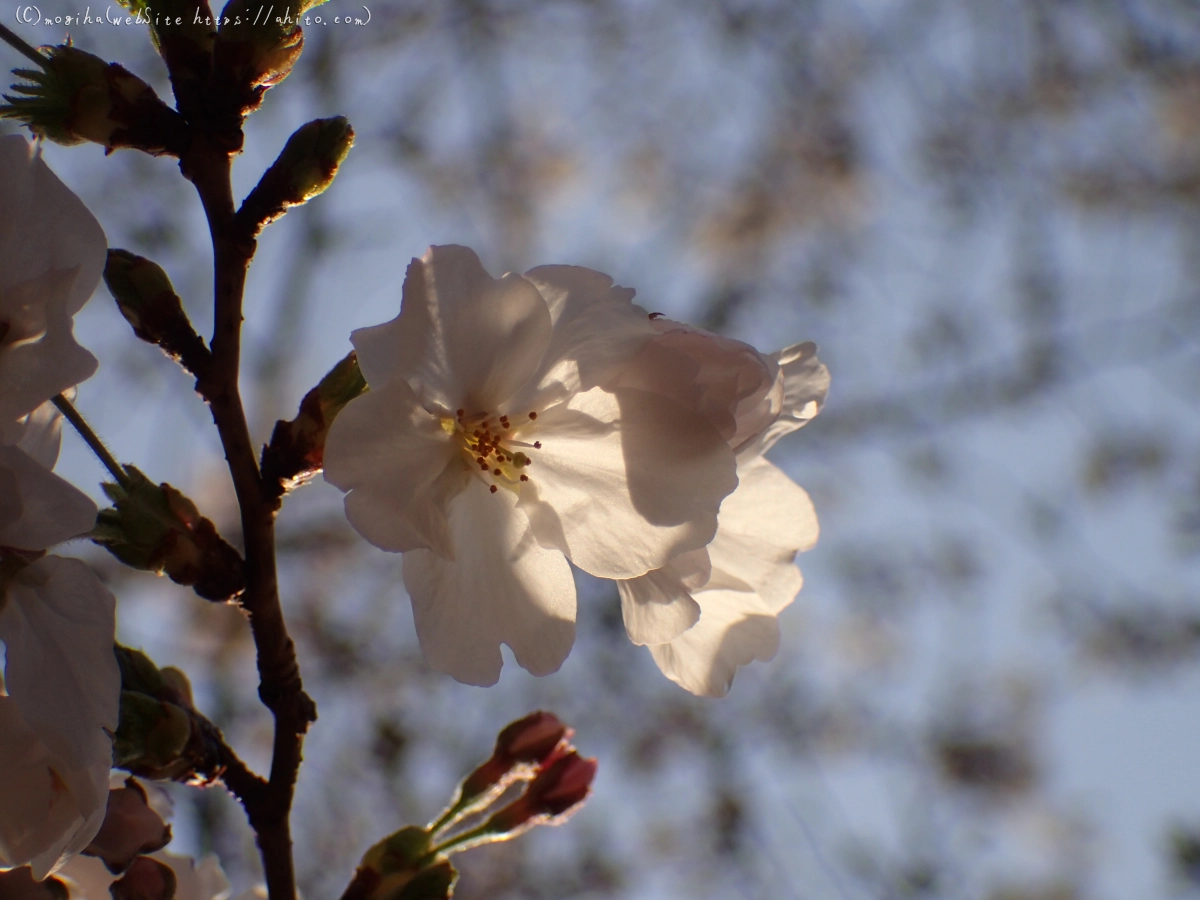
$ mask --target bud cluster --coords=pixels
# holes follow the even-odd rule
[[[151,659],[139,651],[117,645],[115,651],[120,669],[122,682],[119,725],[114,737],[114,766],[146,778],[179,780],[189,778],[204,758],[204,729],[193,713],[190,683],[180,670],[170,667],[159,669]]]
[[[569,741],[573,732],[552,714],[539,711],[512,723],[499,733],[492,756],[463,780],[447,810],[428,828],[406,827],[384,839],[368,850],[342,900],[444,900],[451,897],[456,874],[448,859],[451,854],[481,845],[510,839],[539,824],[560,824],[581,807],[589,794],[598,764],[595,759],[582,759]],[[504,795],[519,790],[519,796],[485,818],[488,808]]]

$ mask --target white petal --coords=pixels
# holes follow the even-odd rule
[[[0,219],[0,294],[6,293],[10,287],[53,270],[79,269],[62,308],[67,316],[74,315],[92,295],[106,263],[107,241],[100,225],[78,197],[55,176],[24,138],[14,135],[0,138],[0,207],[5,213]]]
[[[17,702],[12,697],[0,697],[0,867],[31,865],[35,879],[43,879],[69,855],[80,852],[91,841],[103,821],[107,792],[108,760],[104,761],[102,774],[98,763],[91,769],[75,769],[51,752],[24,719]]]
[[[45,271],[32,279],[0,288],[0,320],[7,332],[5,340],[0,342],[0,382],[5,388],[0,394],[0,420],[9,421],[28,414],[50,398],[89,377],[97,367],[97,360],[74,340],[71,314],[68,310],[74,284],[79,276],[78,269]]]
[[[819,412],[825,401],[831,383],[828,368],[818,359],[816,344],[804,341],[770,355],[779,365],[784,388],[781,412],[778,418],[759,438],[744,449],[739,449],[739,454],[745,456],[760,455],[770,448],[779,438],[796,430],[811,421]]]
[[[69,888],[70,900],[91,900],[97,898],[108,900],[111,896],[109,889],[115,878],[107,869],[101,860],[90,856],[78,855],[72,857],[55,873],[55,877],[65,882]]]
[[[547,408],[554,401],[607,383],[655,332],[645,310],[632,303],[634,290],[613,285],[612,279],[600,272],[580,267],[554,265],[537,267],[527,272],[524,277],[536,287],[547,304],[553,321],[553,335],[530,389],[513,402],[513,411]]]
[[[738,464],[739,487],[722,504],[717,535],[708,548],[713,574],[707,586],[739,587],[745,585],[760,595],[769,610],[777,613],[793,601],[802,584],[802,577],[793,562],[796,553],[809,549],[815,544],[819,531],[816,515],[807,493],[776,467],[764,459],[759,458]]]
[[[62,415],[51,402],[46,402],[29,414],[21,423],[21,434],[16,443],[20,448],[39,464],[48,469],[53,469],[58,457],[61,443],[61,429]]]
[[[365,377],[372,388],[398,377],[408,379],[425,404],[451,410],[464,406],[474,411],[496,411],[532,378],[541,361],[552,334],[551,315],[537,289],[519,275],[510,274],[495,280],[484,270],[474,252],[463,246],[431,247],[423,259],[412,261],[405,279],[401,312],[396,319],[375,327],[355,331],[351,336]]]
[[[597,387],[545,412],[536,422],[542,448],[534,453],[529,482],[522,486],[521,502],[542,544],[559,548],[579,567],[599,577],[632,578],[661,567],[678,554],[704,547],[716,531],[716,513],[722,499],[736,486],[732,452],[716,431],[698,415],[665,398],[642,391],[623,389],[611,393]]]
[[[537,676],[557,671],[572,648],[575,630],[575,589],[570,569],[560,552],[539,546],[524,515],[515,508],[515,496],[505,489],[492,494],[481,479],[472,477],[466,489],[450,503],[449,517],[457,558],[452,562],[424,550],[406,553],[403,562],[404,581],[412,600],[416,628],[425,657],[434,668],[470,685],[492,685],[498,680],[502,664],[500,643],[507,643],[520,665]]]
[[[422,407],[406,382],[397,379],[354,399],[339,413],[328,434],[324,457],[324,478],[349,494],[345,501],[346,514],[353,527],[376,547],[395,552],[428,548],[452,560],[454,551],[445,511],[446,502],[466,484],[467,466],[436,418]]]
[[[90,498],[28,456],[23,450],[13,446],[0,446],[0,545],[23,550],[41,550],[89,531],[95,525],[96,507]]]
[[[783,390],[777,364],[747,344],[668,320],[658,319],[653,324],[659,334],[644,345],[609,387],[631,387],[662,394],[703,415],[732,447],[737,448],[761,433],[778,416]]]
[[[637,578],[617,581],[626,631],[631,641],[636,645],[659,644],[671,641],[696,624],[700,614],[700,608],[680,579],[669,566],[649,572]]]
[[[113,650],[115,599],[86,564],[78,560],[51,556],[39,560],[21,570],[11,580],[0,619],[0,638],[6,645],[5,687],[31,729],[52,753],[80,770],[102,763],[101,793],[106,799],[111,755],[111,733],[117,728],[120,676]]]
[[[667,677],[692,693],[700,696],[721,697],[727,694],[738,667],[754,661],[770,661],[778,650],[779,630],[776,617],[753,592],[703,589],[693,595],[702,609],[696,625],[671,642],[650,647],[652,658]]]

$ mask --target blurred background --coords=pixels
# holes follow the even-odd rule
[[[636,289],[641,305],[769,349],[815,339],[834,379],[824,413],[774,449],[772,458],[812,494],[823,527],[820,544],[799,559],[807,585],[782,617],[783,645],[774,662],[742,670],[726,700],[698,700],[670,683],[625,636],[613,587],[581,575],[579,640],[559,674],[536,680],[510,662],[494,689],[467,688],[428,670],[417,647],[398,558],[367,545],[343,521],[340,493],[320,480],[288,498],[280,518],[283,601],[320,716],[307,741],[294,819],[298,872],[306,898],[337,897],[366,846],[405,823],[429,821],[507,721],[544,706],[576,726],[578,747],[601,760],[594,798],[567,826],[461,856],[459,898],[795,898],[801,900],[1117,900],[1200,897],[1200,13],[1192,0],[368,0],[369,24],[332,24],[333,15],[368,16],[348,0],[316,8],[300,64],[249,122],[235,188],[244,197],[295,127],[312,118],[347,114],[359,139],[332,190],[265,232],[248,291],[244,386],[256,441],[349,349],[349,331],[396,315],[405,265],[432,243],[468,243],[494,274],[549,262],[589,265]],[[236,544],[237,518],[216,435],[189,378],[152,347],[135,340],[102,286],[75,326],[102,365],[77,402],[120,458],[186,491]],[[240,614],[80,546],[119,596],[121,639],[190,674],[199,703],[257,769],[269,759],[270,718],[256,700],[252,646]],[[210,252],[199,203],[170,160],[51,145],[45,157],[98,215],[111,242],[163,263],[203,332],[211,314]],[[236,887],[257,880],[257,855],[240,809],[220,790],[177,787],[176,848],[219,853]],[[164,70],[141,28],[82,25],[69,29],[78,46],[124,64],[169,96]],[[98,498],[102,469],[69,434],[59,471]],[[61,42],[66,28],[17,26],[33,43]],[[71,0],[43,0],[42,15],[79,14]]]

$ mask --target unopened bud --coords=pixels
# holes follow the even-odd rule
[[[110,886],[110,892],[113,900],[174,900],[178,880],[170,867],[148,856],[140,856],[135,859],[123,877]]]
[[[112,874],[124,872],[138,855],[154,852],[166,846],[172,839],[171,829],[149,805],[144,788],[135,779],[127,779],[124,787],[109,791],[104,820],[99,831],[82,853],[100,858]]]
[[[155,155],[182,155],[188,144],[187,125],[181,116],[161,101],[150,86],[118,64],[110,63],[69,45],[41,48],[47,57],[40,70],[17,69],[14,74],[28,82],[13,85],[12,89],[18,96],[3,95],[7,103],[0,106],[0,118],[11,118],[22,122],[36,134],[60,144],[73,145],[88,141],[103,145],[108,151],[125,146]]]
[[[490,791],[493,787],[507,784],[515,770],[523,764],[536,765],[547,759],[563,741],[569,739],[573,732],[551,713],[539,711],[510,724],[499,733],[492,757],[464,780],[460,789],[460,799],[467,800]]]
[[[294,14],[291,8],[283,8],[280,15],[263,14],[257,0],[230,0],[221,14],[221,26],[216,38],[213,51],[214,84],[220,105],[229,107],[228,112],[240,118],[257,109],[266,90],[284,80],[294,66],[303,49],[303,33],[297,18],[324,0],[301,0]]]
[[[238,213],[238,217],[244,227],[256,234],[266,225],[283,215],[290,207],[305,203],[328,188],[354,143],[354,131],[347,119],[341,116],[308,122],[291,135],[281,153],[246,199]]]
[[[120,669],[122,691],[133,691],[190,708],[192,701],[191,686],[185,674],[177,668],[165,667],[161,669],[142,651],[116,644],[113,649]]]
[[[206,363],[209,353],[204,341],[194,330],[166,272],[153,261],[121,249],[109,249],[103,277],[120,310],[139,338],[162,348],[164,352],[194,373]]]
[[[597,760],[581,758],[576,751],[572,750],[560,756],[540,770],[519,798],[492,815],[485,824],[484,831],[496,834],[503,834],[512,837],[536,825],[545,824],[562,824],[587,800],[597,768]]]
[[[264,447],[261,468],[263,480],[274,497],[279,498],[288,490],[303,483],[322,469],[326,435],[335,418],[349,402],[367,390],[367,385],[358,365],[356,354],[351,352],[334,366],[303,399],[295,420],[277,422],[269,444]]]
[[[190,499],[168,484],[155,484],[133,466],[125,466],[129,479],[125,486],[105,482],[103,487],[114,506],[100,512],[91,537],[130,567],[167,574],[176,583],[191,586],[202,597],[216,601],[230,600],[244,589],[244,565],[239,553],[220,537],[211,521],[201,515]]]
[[[193,735],[192,717],[188,711],[175,704],[134,691],[122,690],[120,698],[120,711],[118,728],[114,736],[114,766],[150,779],[172,779],[184,777],[193,770],[194,764],[186,752]]]

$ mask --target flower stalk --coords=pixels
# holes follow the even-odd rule
[[[133,486],[132,479],[112,455],[103,442],[69,400],[64,395],[59,394],[51,400],[66,419],[76,430],[121,487],[128,490]]]

